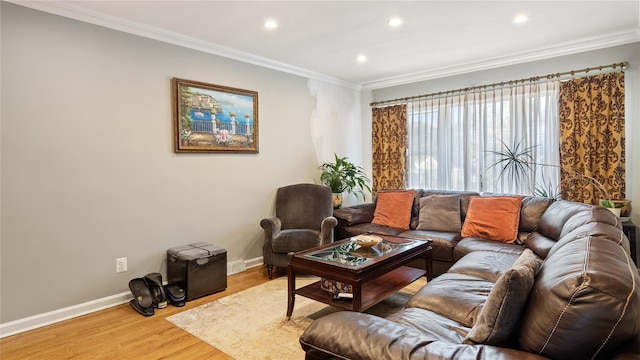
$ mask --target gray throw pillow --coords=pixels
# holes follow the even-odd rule
[[[420,198],[419,222],[416,229],[421,230],[426,230],[450,232],[460,232],[462,227],[460,211],[460,195],[432,195]]]
[[[529,249],[525,249],[516,262],[503,274],[499,277],[488,296],[483,308],[478,315],[478,319],[464,340],[463,344],[484,344],[505,347],[515,341],[514,337],[517,336],[521,318],[535,280],[535,276],[541,265],[541,260]]]

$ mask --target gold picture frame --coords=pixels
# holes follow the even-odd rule
[[[174,149],[176,153],[203,153],[220,152],[258,153],[258,93],[253,91],[176,78],[172,78],[174,130]]]

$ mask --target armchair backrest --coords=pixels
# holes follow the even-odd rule
[[[294,229],[296,228],[320,230],[322,221],[327,217],[333,215],[333,206],[331,189],[327,186],[314,184],[296,184],[279,188],[276,195],[276,216],[281,220],[281,229]]]

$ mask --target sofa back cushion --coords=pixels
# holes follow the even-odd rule
[[[525,249],[516,262],[499,277],[488,296],[487,300],[479,314],[478,319],[462,343],[468,344],[484,344],[505,347],[512,346],[516,341],[521,317],[534,283],[535,276],[542,262],[530,249]]]
[[[472,197],[469,206],[468,213],[463,225],[461,233],[462,237],[477,237],[509,243],[513,243],[516,239],[518,235],[519,223],[522,197],[518,196],[507,196],[487,197],[483,196],[481,197]]]
[[[599,206],[584,204],[588,207],[578,212],[577,212],[566,221],[561,231],[559,241],[568,234],[587,224],[605,224],[622,229],[621,223],[619,217],[615,216],[611,211],[603,207]]]
[[[586,224],[595,222],[608,224],[616,227],[621,228],[621,224],[618,218],[607,209],[603,207],[594,205],[575,202],[564,200],[559,200],[550,204],[540,219],[537,229],[538,232],[556,241],[565,235]]]
[[[547,209],[554,201],[553,199],[549,198],[529,196],[525,196],[522,200],[520,221],[519,228],[520,231],[529,233],[536,230],[542,216]]]
[[[524,350],[554,359],[584,358],[588,359],[597,356],[604,356],[621,344],[640,332],[640,277],[637,269],[631,260],[624,245],[610,240],[614,238],[620,238],[621,229],[605,224],[589,224],[576,229],[554,247],[545,260],[537,277],[520,329],[520,345]],[[610,233],[609,238],[591,235],[599,233]]]
[[[427,230],[459,233],[462,226],[460,208],[460,195],[431,195],[420,198],[420,203],[419,222],[416,230]]]
[[[423,197],[435,195],[458,195],[460,198],[460,208],[461,222],[464,222],[469,204],[469,200],[471,196],[479,196],[480,194],[476,192],[470,191],[439,190],[433,190],[415,189],[414,202],[412,210],[410,229],[415,230],[419,224],[420,204],[420,199]]]
[[[555,201],[554,199],[545,197],[529,196],[525,196],[522,198],[519,230],[522,234],[522,240],[517,243],[523,243],[528,233],[535,231],[542,216],[551,203]],[[483,192],[481,196],[490,196],[494,197],[499,196],[521,196],[516,194],[511,194],[487,192]]]
[[[545,259],[552,248],[556,245],[556,241],[547,237],[536,231],[529,233],[524,242],[525,246],[530,249],[538,256],[543,259]]]
[[[372,222],[372,224],[382,225],[407,230],[409,229],[412,208],[414,196],[414,192],[413,188],[408,190],[386,190],[378,192],[376,205]]]

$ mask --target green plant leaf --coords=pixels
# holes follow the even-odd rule
[[[370,181],[362,167],[356,165],[349,161],[347,157],[339,157],[334,152],[335,162],[324,163],[320,167],[322,172],[320,178],[321,183],[331,188],[332,192],[337,193],[347,192],[348,193],[353,193],[356,197],[360,196],[364,201],[366,197],[364,190],[371,192],[371,188],[368,184]]]
[[[490,168],[500,166],[500,172],[498,176],[499,179],[507,175],[509,180],[516,182],[519,182],[526,179],[532,170],[534,163],[532,153],[537,145],[526,147],[521,147],[521,144],[519,143],[511,147],[501,140],[502,146],[502,150],[498,151],[487,151],[497,156],[497,160],[487,168]]]

